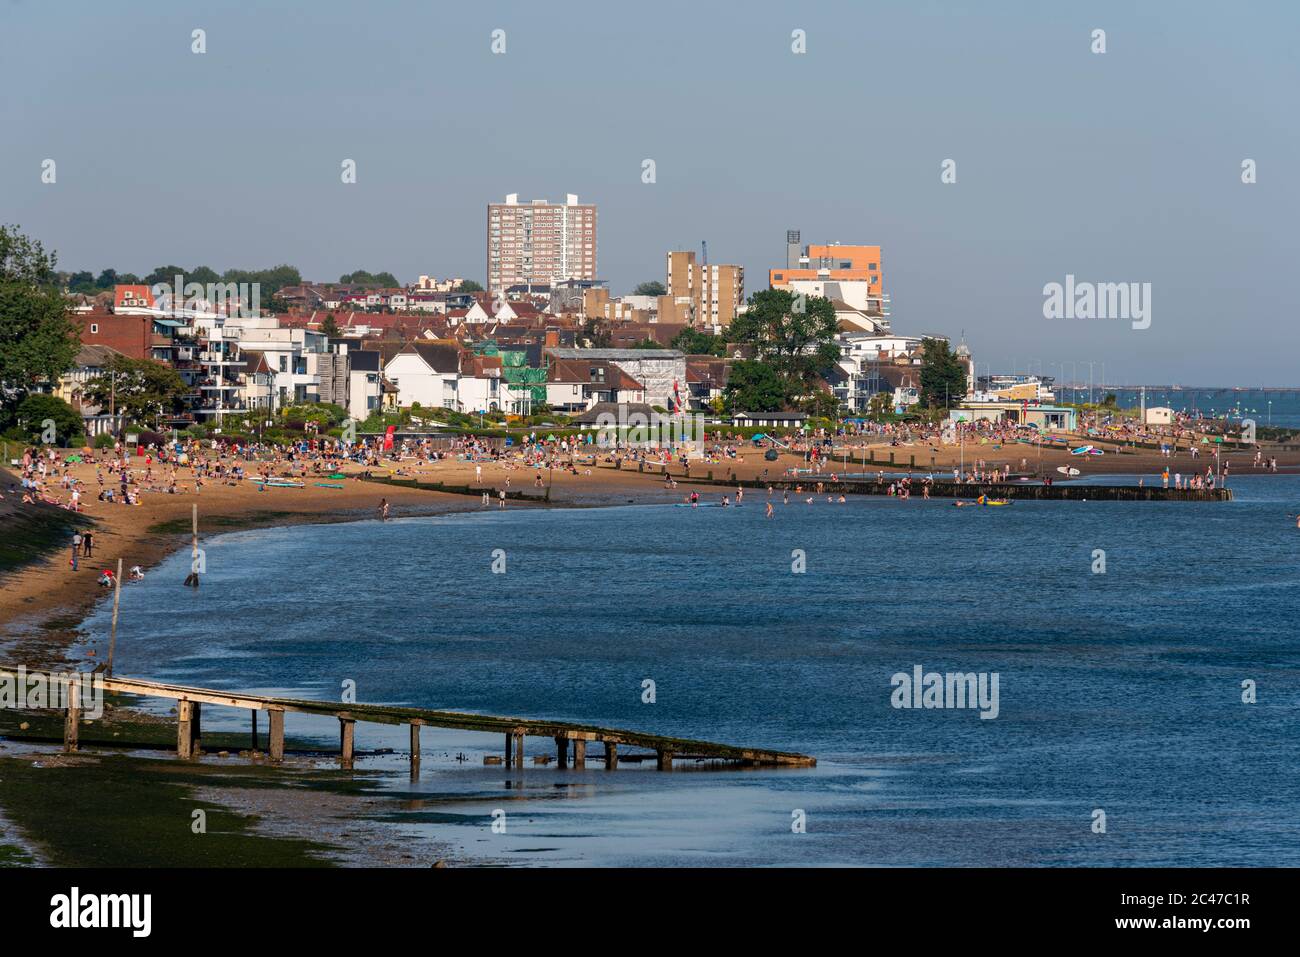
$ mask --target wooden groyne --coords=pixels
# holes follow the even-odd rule
[[[1153,486],[1083,484],[1078,482],[1060,481],[1049,486],[1034,482],[957,482],[947,479],[930,482],[931,498],[974,499],[983,494],[996,499],[1099,501],[1233,501],[1232,490],[1227,488],[1203,489],[1178,489]],[[638,468],[635,473],[662,482],[665,476],[683,484],[735,488],[767,489],[805,494],[839,494],[888,495],[891,484],[896,485],[898,476],[875,479],[830,479],[830,472],[792,477],[784,474],[767,478],[738,479],[728,470],[726,477],[718,478],[714,469],[691,473],[666,471],[661,463],[653,463],[653,468]],[[913,476],[911,493],[915,497],[921,497],[925,471]]]
[[[659,771],[671,771],[675,762],[720,762],[753,767],[813,767],[817,759],[803,754],[743,747],[577,723],[393,706],[328,702],[257,695],[96,674],[106,692],[175,700],[177,713],[177,755],[184,760],[198,757],[202,750],[201,716],[203,704],[250,710],[254,750],[258,747],[257,714],[264,711],[268,714],[267,750],[273,763],[284,760],[284,715],[289,712],[332,717],[340,722],[340,767],[351,770],[355,757],[355,730],[357,722],[410,726],[410,765],[414,774],[420,763],[420,729],[425,726],[493,733],[505,736],[503,757],[488,756],[484,761],[523,769],[525,737],[540,737],[554,741],[559,768],[574,767],[586,768],[588,743],[600,742],[603,753],[591,755],[608,770],[616,769],[620,759],[634,763],[653,758]],[[78,731],[81,721],[80,702],[71,694],[65,716],[64,746],[67,751],[78,750]],[[0,678],[15,680],[40,676],[52,685],[68,679],[68,673],[0,666]],[[620,753],[620,747],[643,749],[643,753]]]
[[[415,478],[362,476],[348,476],[363,481],[406,488],[423,489],[429,491],[481,497],[485,493],[489,494],[491,502],[495,504],[499,501],[501,489],[484,485],[463,485],[440,482],[422,482]],[[540,502],[550,502],[550,490],[547,486],[543,495],[530,495],[518,490],[505,490],[505,499],[511,501]]]

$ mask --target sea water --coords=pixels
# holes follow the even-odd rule
[[[116,671],[129,676],[338,701],[351,682],[358,701],[577,721],[815,755],[817,769],[655,773],[653,761],[607,773],[592,759],[585,771],[483,766],[482,755],[502,753],[502,736],[426,729],[421,777],[408,781],[403,755],[358,760],[395,823],[448,842],[467,858],[535,864],[1192,865],[1300,864],[1297,708],[1300,700],[1300,572],[1300,478],[1239,475],[1234,503],[1016,502],[1012,508],[955,508],[946,500],[775,498],[775,518],[765,519],[766,493],[748,490],[742,509],[677,509],[665,504],[594,509],[512,510],[240,532],[206,539],[203,587],[184,589],[188,549],[123,590]],[[896,707],[894,677],[921,672],[997,675],[998,711],[991,720],[974,708]],[[337,722],[289,714],[287,731],[337,748]],[[406,729],[358,724],[358,748],[406,748]],[[246,729],[248,714],[206,708],[204,728]],[[106,605],[86,623],[94,642],[108,633]],[[553,741],[528,739],[529,754],[554,753]],[[494,812],[505,813],[506,832],[493,831]]]

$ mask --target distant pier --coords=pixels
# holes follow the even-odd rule
[[[946,479],[932,481],[929,487],[932,498],[974,499],[983,494],[996,499],[1102,501],[1168,501],[1213,502],[1233,501],[1232,490],[1227,488],[1203,489],[1179,489],[1154,486],[1084,484],[1063,479],[1044,486],[1040,480],[966,483]],[[830,478],[830,471],[817,475],[811,473],[793,477],[783,474],[767,478],[738,479],[731,472],[719,479],[716,467],[690,473],[667,471],[662,463],[653,463],[651,468],[639,467],[635,473],[658,480],[668,477],[683,484],[736,488],[771,489],[816,494],[836,493],[870,495],[889,495],[889,487],[900,481],[897,474],[876,479]],[[920,498],[924,477],[930,473],[922,469],[914,469],[912,494]],[[896,471],[908,467],[889,462],[887,467]],[[626,472],[634,471],[616,466],[603,466]]]
[[[1063,482],[1046,485],[1036,482],[989,482],[969,483],[936,480],[929,485],[931,498],[975,499],[982,494],[995,499],[1092,501],[1163,501],[1220,502],[1233,500],[1232,490],[1227,488],[1203,489],[1182,489],[1129,485],[1101,485]],[[785,476],[764,480],[717,479],[711,471],[708,478],[673,475],[679,482],[725,487],[738,487],[794,491],[801,488],[803,493],[836,493],[870,495],[889,495],[889,487],[899,481],[898,477],[872,480],[839,479],[831,481],[828,473],[791,478]],[[924,480],[913,476],[912,496],[920,498]]]

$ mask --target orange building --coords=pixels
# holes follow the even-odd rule
[[[798,232],[791,231],[792,242],[788,242],[786,267],[769,269],[769,285],[773,288],[783,288],[794,280],[867,281],[870,296],[878,298],[882,293],[881,247],[877,245],[811,244],[800,249],[798,245]]]

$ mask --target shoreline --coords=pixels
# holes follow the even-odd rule
[[[187,544],[192,505],[199,504],[199,540],[225,531],[358,521],[376,517],[379,501],[389,501],[392,518],[497,509],[497,489],[537,498],[509,501],[507,508],[597,507],[635,503],[677,501],[689,487],[722,495],[727,482],[827,481],[836,472],[892,472],[947,477],[958,464],[1030,470],[1053,476],[1060,466],[1087,466],[1089,474],[1151,475],[1156,483],[1163,468],[1189,476],[1214,462],[1209,452],[1194,458],[1185,450],[1169,458],[1149,449],[1130,449],[1093,439],[1107,454],[1100,458],[1072,456],[1068,449],[973,443],[967,448],[881,442],[846,447],[824,464],[820,477],[804,472],[787,480],[786,470],[807,468],[802,453],[782,452],[776,461],[766,461],[760,450],[741,444],[735,457],[690,465],[699,484],[682,475],[681,464],[670,465],[678,488],[664,488],[658,462],[640,471],[627,462],[621,471],[600,460],[572,471],[529,468],[513,462],[483,463],[480,477],[475,463],[453,459],[418,464],[394,463],[391,478],[421,482],[418,486],[362,481],[355,466],[346,466],[338,488],[314,486],[310,475],[305,488],[258,490],[254,480],[232,485],[209,483],[197,494],[189,483],[176,494],[144,493],[138,507],[91,501],[79,515],[51,506],[22,505],[13,491],[0,501],[0,531],[12,522],[43,521],[51,527],[21,559],[0,567],[0,658],[31,666],[71,666],[67,654],[104,591],[96,584],[97,570],[123,560],[124,569],[136,565],[147,571]],[[1264,450],[1278,457],[1278,473],[1253,468],[1250,450],[1227,452],[1222,458],[1233,465],[1232,477],[1300,472],[1300,453]],[[78,571],[70,571],[67,547],[73,525],[85,524],[95,535],[95,558],[80,558]],[[474,495],[438,490],[432,482],[471,488],[480,481],[493,500],[486,506]],[[94,487],[95,466],[84,462],[69,468],[88,490]],[[9,488],[18,481],[11,470],[0,467],[0,484]],[[894,465],[879,464],[893,456]],[[859,464],[865,451],[866,469]]]

